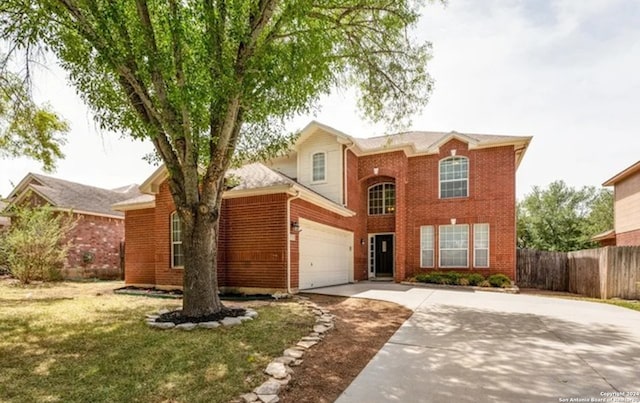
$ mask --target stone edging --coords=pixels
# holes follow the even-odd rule
[[[468,290],[500,293],[517,294],[520,292],[519,288],[515,285],[508,288],[487,287],[469,286],[453,285],[449,285],[429,283],[420,283],[416,282],[402,281],[401,284],[408,285],[416,287],[429,288],[445,289],[458,290]]]
[[[269,363],[264,371],[270,378],[251,392],[240,396],[240,402],[250,403],[254,402],[271,403],[275,403],[279,401],[278,395],[281,391],[283,387],[289,383],[291,379],[292,368],[302,364],[305,351],[320,342],[324,337],[326,333],[334,327],[334,316],[327,310],[319,306],[305,297],[299,296],[294,297],[303,305],[311,310],[316,316],[316,324],[313,326],[313,330],[306,336],[301,338],[296,345],[284,350],[282,356],[276,358]]]
[[[162,309],[156,314],[150,314],[146,315],[145,321],[149,327],[165,330],[174,328],[180,330],[189,331],[198,328],[213,329],[222,326],[231,326],[238,325],[247,320],[252,320],[258,316],[258,313],[252,309],[246,309],[245,316],[233,317],[226,317],[219,321],[215,321],[195,323],[188,322],[176,325],[171,322],[156,322],[156,319],[161,315],[170,311],[166,309]]]

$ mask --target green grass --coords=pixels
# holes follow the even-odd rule
[[[236,327],[207,330],[198,329],[188,332],[149,329],[143,321],[144,315],[165,307],[170,309],[179,306],[180,301],[175,301],[111,294],[109,290],[118,287],[120,283],[64,283],[52,286],[21,288],[0,281],[0,401],[15,402],[29,401],[70,402],[130,401],[147,402],[226,402],[258,385],[266,378],[262,371],[269,361],[308,332],[313,323],[312,315],[295,303],[263,304],[254,308],[261,314],[257,319]]]

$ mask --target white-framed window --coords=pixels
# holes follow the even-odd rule
[[[434,226],[420,226],[421,252],[420,267],[425,268],[434,267]]]
[[[171,214],[171,268],[180,268],[184,267],[184,256],[182,240],[183,238],[183,229],[182,222],[176,211]]]
[[[395,212],[396,199],[395,194],[395,184],[391,183],[382,183],[372,186],[368,190],[368,210],[370,215],[394,214]]]
[[[489,267],[489,224],[473,224],[474,232],[474,236],[473,240],[474,246],[474,267]]]
[[[465,157],[450,157],[440,161],[439,166],[439,174],[440,198],[449,198],[468,197],[468,178],[469,168],[468,159]]]
[[[317,152],[312,155],[312,182],[322,182],[326,180],[326,152]]]
[[[439,227],[439,266],[445,268],[464,268],[468,267],[469,237],[469,226],[465,224],[461,225],[444,225]]]

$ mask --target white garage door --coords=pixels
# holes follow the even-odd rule
[[[353,267],[353,233],[300,218],[300,226],[302,230],[299,234],[299,289],[306,289],[348,283],[352,277]]]

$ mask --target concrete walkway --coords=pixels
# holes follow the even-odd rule
[[[640,312],[603,304],[528,295],[515,295],[487,292],[457,291],[422,288],[386,283],[363,282],[355,284],[312,290],[317,293],[384,300],[398,303],[411,309],[415,312],[397,331],[339,398],[337,403],[388,402],[532,402],[593,401],[640,403],[640,385]],[[624,393],[618,401],[613,393]]]

